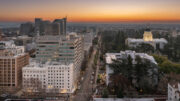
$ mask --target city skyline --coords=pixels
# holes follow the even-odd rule
[[[178,0],[124,0],[76,0],[76,3],[72,0],[0,0],[0,21],[7,22],[15,22],[30,21],[34,21],[34,18],[42,18],[46,20],[51,20],[51,21],[56,18],[61,18],[67,16],[68,18],[68,22],[145,22],[143,21],[165,22],[169,21],[170,22],[175,22],[180,21],[180,9],[179,4],[180,6],[180,1]]]

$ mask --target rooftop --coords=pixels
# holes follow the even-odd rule
[[[17,56],[24,55],[25,54],[25,50],[24,46],[17,46],[13,43],[15,42],[11,40],[12,41],[0,41],[0,49],[1,51],[0,56],[4,58],[10,56],[12,57],[13,55],[14,57]]]
[[[125,39],[129,41],[130,42],[132,42],[137,43],[135,42],[140,43],[150,43],[147,41],[145,41],[142,39],[129,38]],[[156,38],[152,40],[154,41],[152,42],[158,43],[163,42],[164,43],[168,43],[166,39],[162,38],[158,38],[160,39]]]
[[[45,69],[49,66],[60,66],[58,65],[67,66],[71,66],[74,64],[70,63],[67,64],[54,61],[48,61],[44,64],[36,62],[35,60],[31,60],[29,65],[26,66],[22,69]]]
[[[153,57],[154,56],[151,56],[145,53],[136,53],[135,51],[127,50],[126,51],[122,51],[119,53],[106,53],[106,63],[111,64],[112,62],[112,60],[117,59],[129,58],[127,57],[130,56],[131,56],[132,59],[135,60],[136,56],[139,56],[143,59],[147,59],[151,61],[152,63],[157,64],[157,63]]]

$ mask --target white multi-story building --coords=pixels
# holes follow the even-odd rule
[[[45,68],[49,68],[47,67],[50,66],[48,61],[57,61],[62,64],[57,65],[59,66],[68,66],[66,67],[71,66],[70,64],[72,64],[72,67],[69,68],[69,72],[71,70],[73,70],[73,72],[69,74],[72,84],[66,83],[68,79],[65,78],[64,79],[65,75],[63,76],[64,80],[61,80],[61,85],[63,84],[64,86],[58,86],[59,84],[55,83],[58,85],[52,84],[54,86],[52,86],[47,83],[45,86],[49,88],[54,88],[62,90],[66,88],[67,92],[72,92],[72,90],[76,88],[78,83],[78,78],[80,75],[80,69],[82,62],[84,58],[84,44],[83,37],[80,35],[75,34],[77,33],[68,33],[68,35],[56,36],[42,36],[37,38],[36,42],[37,42],[36,61],[42,65],[44,69]],[[29,67],[38,67],[38,70],[36,70],[37,72],[40,68],[41,69],[39,65],[37,66],[38,65]],[[49,69],[48,74],[49,72],[49,71],[53,71],[53,69],[57,69],[58,67],[56,68],[52,68],[52,70]],[[61,75],[62,74],[58,74],[62,72],[58,72],[57,75]],[[51,76],[50,78],[46,78],[48,79],[52,78]],[[56,65],[52,65],[55,66],[57,66]],[[42,87],[44,86],[43,84]],[[64,64],[66,65],[63,65]],[[58,88],[59,87],[61,88]],[[70,88],[67,88],[68,87]]]
[[[166,101],[180,101],[180,83],[169,83],[168,86],[168,100]]]
[[[154,56],[149,56],[148,54],[144,53],[136,53],[135,51],[127,50],[126,51],[122,51],[119,53],[106,53],[106,84],[108,85],[110,82],[110,76],[113,72],[113,70],[109,67],[110,66],[108,65],[113,63],[113,60],[117,60],[126,59],[130,56],[132,59],[132,63],[135,64],[136,64],[136,57],[138,56],[142,59],[146,59],[150,61],[152,63],[157,64],[157,63],[153,57]],[[155,82],[157,82],[156,79]]]
[[[73,93],[75,89],[74,78],[73,78],[75,74],[74,73],[74,66],[72,63],[68,64],[63,64],[53,61],[55,62],[47,62],[44,64],[40,64],[35,62],[31,62],[30,65],[27,66],[23,68],[23,87],[25,91],[34,92],[42,92],[40,91],[49,92],[53,92],[51,91],[58,93]]]
[[[150,29],[146,29],[143,35],[143,39],[139,39],[129,38],[126,39],[126,45],[128,45],[130,47],[136,48],[138,46],[144,43],[145,44],[149,44],[153,46],[155,50],[156,49],[158,48],[163,49],[165,45],[166,44],[168,43],[166,39],[162,38],[157,39],[159,38],[153,39],[152,31],[151,33]]]
[[[74,80],[76,81],[76,85],[78,82],[78,78],[80,75],[80,68],[82,64],[82,62],[84,58],[84,44],[83,37],[79,35],[78,35],[75,33],[69,33],[67,36],[61,37],[59,48],[59,50],[57,60],[58,61],[62,63],[73,63],[75,71]]]

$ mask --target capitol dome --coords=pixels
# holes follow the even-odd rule
[[[144,32],[143,36],[143,40],[146,41],[153,41],[153,37],[152,33],[150,29],[146,29]]]

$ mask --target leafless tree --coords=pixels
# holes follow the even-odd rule
[[[37,78],[31,78],[27,79],[24,79],[24,84],[25,82],[24,86],[24,90],[25,88],[27,92],[24,92],[28,95],[37,96],[45,96],[46,92],[46,90],[44,86],[43,88],[42,82]]]

